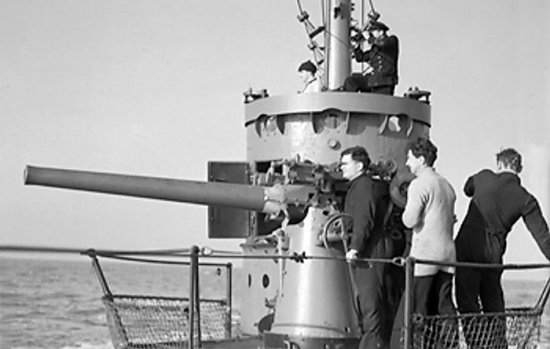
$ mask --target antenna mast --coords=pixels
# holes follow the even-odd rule
[[[336,89],[342,86],[346,78],[351,72],[350,43],[351,4],[351,0],[325,0],[327,3],[325,15],[326,17],[324,21],[326,25],[325,38],[325,68],[324,85],[331,89]]]

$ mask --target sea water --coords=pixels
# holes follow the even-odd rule
[[[0,257],[0,348],[5,349],[41,348],[64,349],[112,349],[104,308],[100,299],[103,293],[88,257],[84,256],[80,259],[64,260]],[[148,265],[107,261],[101,263],[113,294],[154,295],[184,297],[188,295],[189,275],[185,266]],[[508,306],[529,306],[535,303],[546,280],[506,280],[504,286]],[[226,278],[223,268],[205,268],[200,280],[202,295],[212,298],[224,298]],[[550,305],[547,304],[542,321],[540,348],[550,348]],[[239,310],[238,285],[234,285],[234,307]],[[234,272],[234,284],[238,284],[244,279],[237,268]]]
[[[105,316],[105,309],[101,300],[103,292],[89,257],[85,256],[69,260],[18,258],[8,258],[0,255],[0,349],[46,348],[59,349],[113,349]],[[180,297],[189,297],[189,279],[188,266],[174,265],[155,265],[139,263],[117,262],[101,259],[101,265],[111,291],[115,294]],[[201,296],[216,299],[225,299],[226,275],[223,268],[205,267],[200,279],[201,287]],[[233,280],[239,277],[237,272]],[[238,305],[238,298],[233,302]]]

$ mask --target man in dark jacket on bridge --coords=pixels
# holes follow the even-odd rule
[[[368,34],[368,38],[360,43],[358,47],[354,49],[353,53],[357,62],[365,62],[366,67],[362,73],[357,73],[353,74],[346,79],[343,86],[344,91],[354,91],[369,92],[381,94],[393,95],[398,79],[398,63],[399,47],[398,38],[394,35],[387,35],[388,28],[384,23],[375,21],[367,27]],[[360,46],[365,45],[365,52]]]
[[[550,261],[550,236],[549,229],[536,199],[521,184],[518,175],[522,169],[522,157],[516,150],[510,148],[500,151],[496,156],[498,172],[485,169],[467,179],[464,189],[465,194],[472,198],[466,215],[455,241],[458,262],[501,264],[506,248],[506,239],[513,226],[521,217],[546,258]],[[502,269],[488,268],[458,267],[456,273],[456,297],[460,313],[503,313],[505,309],[504,298],[501,283]],[[494,318],[494,326],[490,333],[482,333],[479,325],[472,324],[465,327],[466,340],[471,348],[477,348],[488,344],[496,348],[506,347],[505,326],[504,319]],[[489,338],[490,343],[484,342],[485,344],[479,342],[481,335]]]

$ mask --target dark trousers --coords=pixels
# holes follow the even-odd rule
[[[385,349],[389,347],[393,324],[404,287],[404,272],[402,268],[397,266],[385,263],[373,263],[369,265],[365,263],[357,263],[353,270],[358,293],[358,299],[360,316],[362,324],[362,337],[358,348],[361,349]],[[375,248],[370,258],[391,258],[395,252],[395,242],[387,239],[381,241]]]
[[[362,335],[359,347],[361,349],[387,348],[389,343],[386,339],[386,334],[387,330],[385,329],[386,317],[386,300],[384,282],[384,277],[386,266],[385,264],[374,264],[371,266],[362,263],[355,265],[355,278],[358,290],[358,299],[360,315],[362,323]]]
[[[455,315],[456,313],[452,298],[452,282],[453,274],[440,271],[434,275],[414,277],[413,303],[413,313],[418,314],[424,317],[434,315]],[[455,320],[443,321],[436,323],[431,323],[427,322],[422,324],[425,328],[416,328],[415,330],[421,333],[415,340],[415,347],[428,348],[458,348],[458,325]],[[392,349],[402,347],[402,343],[400,338],[404,324],[404,298],[403,298],[398,312],[399,316],[395,320],[392,342]]]
[[[501,284],[502,269],[485,269],[477,268],[461,267],[457,268],[456,279],[456,295],[458,308],[461,314],[474,313],[504,313],[505,307],[503,292]],[[495,317],[475,319],[469,319],[463,324],[465,337],[468,344],[469,348],[478,348],[482,347],[499,348],[507,348],[506,335],[506,328],[505,317]]]
[[[344,91],[355,92],[367,92],[380,94],[393,95],[395,89],[395,85],[376,86],[372,86],[369,82],[368,76],[358,73],[354,73],[346,78],[345,82],[343,87]]]
[[[455,315],[455,310],[452,298],[452,280],[453,274],[440,271],[436,275],[414,277],[414,312],[423,316],[432,315]]]

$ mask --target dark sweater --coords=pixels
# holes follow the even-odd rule
[[[384,218],[389,199],[387,185],[380,183],[374,181],[366,175],[363,174],[350,183],[346,197],[343,211],[353,217],[353,229],[351,239],[350,249],[354,249],[359,252],[360,256],[364,258],[373,257],[373,253],[376,246],[384,237]]]
[[[550,260],[550,233],[537,200],[521,184],[518,176],[509,172],[494,173],[490,170],[483,170],[467,179],[464,188],[464,192],[467,196],[472,198],[466,215],[456,239],[457,257],[458,261],[465,261],[487,263],[501,263],[506,249],[506,239],[513,226],[521,217],[524,221],[527,228],[534,238],[543,254]]]

